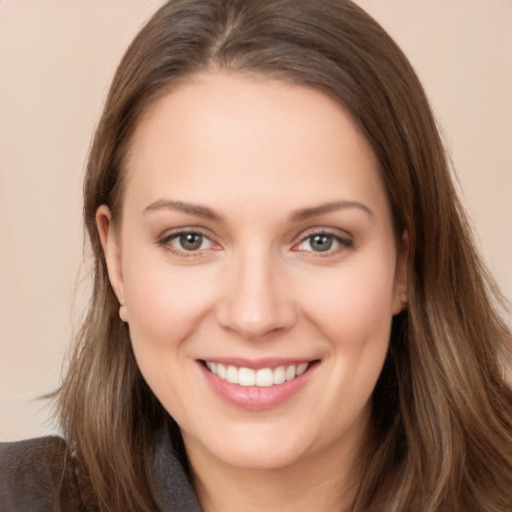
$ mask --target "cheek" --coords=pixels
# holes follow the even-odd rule
[[[362,260],[353,265],[348,265],[327,276],[321,281],[317,280],[310,296],[308,309],[330,339],[347,347],[354,345],[354,349],[360,348],[365,342],[376,343],[388,342],[392,315],[394,288],[394,265],[379,261],[366,262]]]
[[[142,374],[148,384],[165,408],[177,417],[181,417],[182,411],[187,410],[189,403],[194,400],[195,388],[183,385],[186,380],[186,370],[191,348],[189,341],[209,308],[211,294],[208,288],[209,279],[202,278],[190,268],[174,268],[165,261],[153,261],[149,258],[133,258],[125,265],[125,295],[128,308],[128,317],[131,341],[136,360]]]
[[[193,267],[183,268],[175,268],[165,261],[152,261],[148,258],[143,263],[140,259],[134,258],[127,263],[124,270],[125,282],[125,293],[130,325],[134,346],[141,342],[146,344],[168,346],[174,345],[186,337],[194,328],[208,309],[209,285],[210,280],[201,275]]]

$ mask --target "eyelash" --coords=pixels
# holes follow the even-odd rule
[[[171,253],[184,258],[194,258],[203,255],[204,250],[198,250],[196,251],[192,250],[188,251],[184,249],[178,249],[171,245],[171,241],[172,241],[184,235],[197,235],[201,236],[205,239],[209,240],[212,245],[216,245],[211,239],[211,237],[202,230],[198,228],[188,228],[184,229],[180,229],[167,234],[157,241],[157,245],[161,246],[165,250]]]
[[[299,243],[294,245],[294,247],[301,246],[307,241],[311,241],[314,237],[319,236],[329,237],[341,246],[334,249],[329,248],[325,251],[318,251],[299,249],[291,249],[296,252],[300,252],[310,257],[327,257],[336,255],[343,250],[354,246],[353,240],[349,238],[344,238],[339,235],[328,230],[319,230],[309,233],[301,239]],[[210,239],[212,238],[202,230],[198,228],[187,228],[174,231],[165,235],[157,241],[157,245],[161,246],[165,250],[180,257],[191,258],[202,256],[205,250],[192,250],[188,251],[184,249],[177,249],[169,243],[183,235],[197,235],[201,236],[205,239],[209,240],[212,245],[218,245]]]
[[[295,249],[295,251],[304,253],[309,257],[331,257],[337,255],[345,249],[352,248],[354,245],[353,240],[349,238],[345,238],[331,231],[323,229],[311,232],[302,238],[299,244],[295,244],[294,248],[302,245],[309,240],[311,245],[312,239],[317,236],[324,236],[330,238],[340,245],[338,248],[332,249],[328,249],[325,251],[318,251],[299,249]]]

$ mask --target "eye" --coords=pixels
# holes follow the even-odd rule
[[[191,233],[183,233],[176,235],[168,241],[174,247],[187,251],[196,251],[206,249],[212,245],[210,240],[206,237],[200,233],[189,232]]]
[[[330,250],[336,242],[333,236],[325,234],[318,234],[310,236],[304,241],[303,246],[303,250],[307,250],[306,247],[310,250],[317,252],[324,252]]]
[[[157,242],[165,249],[178,255],[185,256],[191,256],[206,250],[215,249],[217,248],[216,244],[206,235],[198,231],[190,230],[170,233]]]
[[[344,247],[352,247],[353,245],[352,241],[331,233],[323,232],[311,234],[305,238],[296,246],[295,250],[319,253],[326,253],[331,254],[336,253]]]

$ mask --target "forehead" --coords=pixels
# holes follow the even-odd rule
[[[382,188],[375,155],[355,123],[340,104],[320,91],[279,81],[231,74],[206,74],[193,77],[156,101],[148,110],[139,123],[133,139],[127,169],[127,191],[147,196],[147,202],[160,192],[190,195],[194,201],[220,201],[229,193],[249,196],[268,201],[302,197],[306,200],[308,195],[314,195],[316,200],[331,200],[336,192],[357,195],[363,191],[378,196]]]

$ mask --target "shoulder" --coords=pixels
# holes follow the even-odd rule
[[[80,506],[79,494],[75,480],[72,460],[65,441],[58,437],[45,437],[36,439],[10,443],[0,443],[0,507],[3,512],[29,512],[34,511],[43,512],[78,511]]]

